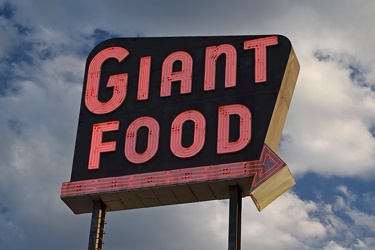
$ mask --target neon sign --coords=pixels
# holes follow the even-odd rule
[[[287,165],[275,155],[291,98],[299,69],[299,65],[289,40],[282,36],[263,36],[184,37],[164,38],[118,38],[108,40],[98,45],[90,54],[87,61],[71,180],[62,185],[61,197],[75,213],[91,212],[90,201],[93,196],[100,196],[110,210],[118,210],[224,198],[228,197],[228,186],[234,182],[240,185],[245,196]],[[146,201],[142,195],[151,190],[153,202]],[[212,190],[203,197],[197,192],[201,189]],[[175,196],[168,201],[162,201],[167,193]]]

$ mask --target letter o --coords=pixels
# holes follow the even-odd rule
[[[205,141],[205,129],[206,124],[204,116],[199,112],[194,110],[190,110],[182,113],[176,117],[172,123],[171,128],[171,134],[170,147],[173,154],[180,158],[186,158],[191,157],[195,155],[200,152],[204,145]],[[181,143],[182,141],[182,125],[188,120],[193,121],[195,125],[194,128],[194,140],[192,145],[188,147],[183,147]]]
[[[156,153],[158,149],[159,135],[160,128],[158,122],[154,118],[150,117],[140,117],[131,123],[128,128],[126,134],[125,147],[124,152],[126,157],[129,161],[133,163],[138,164],[144,163],[150,160]],[[142,153],[136,152],[136,147],[137,133],[139,129],[144,126],[147,127],[149,131],[148,134],[148,142],[147,149]]]

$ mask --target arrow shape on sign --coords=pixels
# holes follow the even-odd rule
[[[286,165],[266,144],[263,148],[261,156],[259,160],[255,161],[249,161],[246,165],[246,167],[249,167],[251,172],[254,176],[250,191],[254,190],[271,176],[279,170]]]
[[[249,193],[253,199],[259,210],[262,210],[267,204],[262,201],[264,196],[268,197],[270,192],[276,192],[271,188],[264,190],[264,185],[269,186],[268,181],[288,166],[266,145],[264,145],[260,159],[252,161],[241,162],[191,168],[157,172],[151,173],[137,174],[129,176],[111,177],[98,179],[73,182],[66,182],[62,184],[61,193],[61,199],[65,199],[82,197],[86,195],[95,196],[110,192],[126,192],[148,188],[185,184],[192,184],[216,180],[239,179],[253,177],[253,181],[250,190],[242,190]],[[283,189],[288,189],[295,184],[287,180],[287,184]],[[260,195],[258,189],[262,189],[263,191]],[[285,173],[282,178],[285,179]]]

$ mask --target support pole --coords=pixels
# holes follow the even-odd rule
[[[104,229],[105,221],[106,207],[104,203],[100,200],[97,200],[93,201],[93,207],[91,223],[90,231],[89,240],[88,250],[102,250],[103,241]]]
[[[240,187],[238,186],[230,186],[230,190],[229,213],[229,229],[228,246],[228,250],[240,250],[241,248],[241,221],[242,199],[242,191]]]

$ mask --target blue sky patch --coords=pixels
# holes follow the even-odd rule
[[[1,6],[0,7],[0,16],[1,16],[8,20],[12,19],[14,16],[15,8],[10,2],[6,2]]]
[[[22,78],[24,76],[15,75],[15,68],[20,66],[21,64],[25,64],[32,65],[34,60],[29,53],[32,49],[33,46],[31,42],[21,42],[19,45],[12,48],[9,53],[1,63],[5,65],[10,65],[7,67],[0,67],[0,96],[4,96],[10,94],[15,94],[19,91],[18,87],[15,83],[15,80]]]
[[[3,206],[0,206],[0,212],[3,214],[5,214],[9,212],[10,211],[7,207]]]
[[[108,39],[116,37],[122,37],[118,34],[112,33],[108,31],[101,29],[95,29],[94,31],[89,37],[90,41],[91,39],[93,40],[95,45],[96,45]]]
[[[370,180],[366,181],[358,178],[330,177],[324,177],[315,173],[306,173],[303,177],[296,179],[297,185],[292,189],[302,200],[317,200],[329,204],[334,204],[338,196],[346,196],[340,191],[339,187],[346,187],[349,192],[356,195],[356,197],[352,204],[355,207],[357,207],[366,212],[371,213],[375,213],[375,199],[370,198],[375,196],[374,188],[375,180]]]
[[[18,23],[16,24],[14,24],[14,28],[16,29],[18,34],[21,35],[27,35],[31,33],[32,29],[26,26],[22,25]]]
[[[4,79],[6,77],[3,77],[0,73],[0,76],[2,79],[0,79],[0,97],[10,95],[16,94],[20,91],[19,90],[12,82],[10,78],[6,79]]]
[[[23,63],[32,64],[34,60],[30,55],[28,52],[30,52],[33,48],[33,44],[34,43],[25,41],[23,42],[22,42],[18,45],[14,47],[13,48],[9,54],[6,59],[6,62],[11,63]]]
[[[21,122],[17,120],[11,119],[12,120],[8,120],[7,124],[9,129],[10,129],[15,132],[16,135],[19,136],[23,133],[22,132],[24,126]]]
[[[315,51],[314,53],[314,57],[318,59],[320,61],[321,61],[325,62],[330,61],[332,60],[330,55],[328,53],[324,53],[321,51]]]

